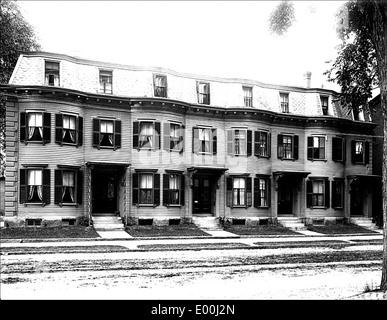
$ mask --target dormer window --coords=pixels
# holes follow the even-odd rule
[[[284,113],[289,113],[289,94],[287,93],[280,93],[280,100],[281,112]]]
[[[45,64],[45,85],[54,86],[59,86],[59,70],[60,70],[59,66],[59,62],[54,62],[46,61]]]
[[[320,96],[322,112],[323,115],[328,115],[328,104],[329,98],[326,96]]]
[[[204,104],[209,105],[210,103],[210,84],[206,82],[199,82],[198,80],[197,85],[198,104]]]
[[[154,93],[155,97],[167,97],[167,77],[163,75],[154,74]]]
[[[100,80],[100,92],[103,93],[112,94],[112,71],[104,70],[100,70],[99,78]]]

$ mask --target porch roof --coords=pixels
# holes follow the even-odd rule
[[[312,172],[306,171],[302,171],[286,170],[282,170],[280,171],[274,171],[273,174],[274,177],[292,176],[296,176],[305,178],[306,177]]]
[[[130,166],[130,163],[126,163],[110,162],[102,162],[88,161],[90,162],[86,162],[86,166],[108,166],[112,167],[116,166],[121,167],[126,167]]]
[[[224,167],[208,166],[191,166],[193,167],[188,167],[187,170],[189,172],[194,172],[217,173],[223,173],[229,169]]]
[[[349,180],[356,179],[381,179],[382,177],[381,175],[365,174],[354,174],[352,175],[347,175],[347,179]]]

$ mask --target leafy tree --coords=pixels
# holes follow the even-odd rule
[[[0,78],[0,84],[7,84],[10,78],[21,51],[40,50],[41,48],[37,41],[33,28],[23,17],[18,6],[14,1],[6,0],[1,0],[0,3]],[[0,176],[4,175],[5,161],[5,103],[2,97],[0,104]]]
[[[6,0],[1,0],[0,5],[0,12],[1,16],[0,23],[0,68],[0,83],[4,84],[8,83],[9,80],[18,58],[21,51],[40,50],[41,48],[36,39],[33,27],[25,20],[20,11],[18,5],[14,1]]]
[[[383,160],[382,167],[383,220],[384,236],[383,253],[382,276],[380,289],[387,292],[387,0],[351,0],[346,2],[337,16],[337,29],[338,35],[342,41],[338,54],[331,69],[326,72],[330,81],[335,81],[341,86],[340,99],[343,105],[348,106],[356,113],[362,108],[367,109],[369,99],[372,95],[372,89],[378,85],[380,89],[382,114],[384,122]],[[272,13],[269,20],[269,26],[271,31],[276,34],[282,35],[294,21],[294,13],[287,1],[283,1]]]

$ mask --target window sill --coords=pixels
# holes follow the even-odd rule
[[[270,157],[266,155],[267,156],[263,155],[254,154],[254,156],[258,157],[259,158],[264,158],[269,159]]]
[[[152,207],[153,208],[157,206],[154,204],[136,204],[137,207],[141,207],[148,208]]]
[[[315,209],[319,210],[324,209],[325,210],[328,208],[324,206],[312,206],[308,208],[311,209]]]
[[[61,147],[64,146],[70,146],[77,147],[78,149],[78,145],[79,144],[75,143],[61,142],[63,143],[59,143]]]
[[[65,206],[73,207],[77,207],[80,205],[77,203],[58,203],[58,204],[60,207]]]
[[[168,208],[179,208],[179,209],[183,206],[179,204],[167,204],[169,205],[164,205]]]
[[[327,162],[327,159],[317,159],[309,158],[306,160],[314,162],[316,161],[319,162]]]
[[[239,209],[238,208],[246,209],[249,207],[246,205],[233,205],[232,204],[231,209],[235,208]]]
[[[44,206],[42,207],[46,206],[46,203],[38,202],[25,202],[24,205],[26,207],[31,205],[36,206]]]
[[[282,161],[296,161],[296,159],[292,158],[278,158]]]

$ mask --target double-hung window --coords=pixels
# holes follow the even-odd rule
[[[289,113],[289,93],[280,93],[280,102],[281,112],[284,113]]]
[[[160,148],[160,140],[161,126],[160,122],[156,122],[153,120],[142,120],[133,122],[133,148],[140,150],[142,149],[149,150],[155,150]]]
[[[270,176],[262,175],[257,175],[254,179],[254,207],[259,208],[265,208],[270,207]]]
[[[45,84],[51,86],[59,86],[59,78],[60,66],[59,62],[55,62],[47,61],[45,63]]]
[[[329,98],[326,96],[320,96],[320,97],[322,112],[323,115],[328,115],[329,110],[328,109],[328,104]]]
[[[163,174],[163,205],[168,207],[173,206],[177,206],[184,205],[184,176],[180,172],[176,172],[167,170],[167,174]]]
[[[133,175],[132,203],[141,206],[141,205],[148,206],[156,206],[160,205],[160,174],[154,173],[158,170],[141,171],[143,170],[137,170]]]
[[[280,134],[277,136],[278,154],[278,158],[282,159],[286,159],[297,160],[298,158],[298,144],[299,140],[297,135]]]
[[[216,154],[217,152],[217,136],[216,129],[200,127],[193,127],[193,151],[194,153],[205,154]]]
[[[50,142],[51,138],[50,125],[51,127],[51,114],[46,112],[38,111],[29,111],[27,112],[21,112],[20,117],[20,141],[25,143],[32,142],[41,142],[44,144]]]
[[[236,176],[234,177],[228,177],[226,182],[227,184],[227,196],[226,203],[227,201],[227,206],[232,207],[248,207],[252,205],[252,178],[244,176]]]
[[[330,190],[329,180],[326,178],[310,178],[307,182],[307,207],[312,208],[329,208]]]
[[[165,122],[163,126],[164,126],[164,149],[167,151],[178,151],[181,153],[183,152],[184,136],[185,126],[180,123],[169,122]]]
[[[153,75],[154,85],[154,93],[155,97],[167,97],[167,77],[164,75],[155,74]]]
[[[55,196],[54,203],[61,205],[66,204],[71,204],[78,205],[82,203],[82,191],[83,187],[82,185],[83,179],[83,175],[79,168],[75,168],[70,166],[66,166],[58,165],[58,169],[55,170]]]
[[[100,91],[102,93],[112,94],[112,87],[113,73],[112,71],[104,70],[100,70],[99,73]]]
[[[269,158],[271,155],[271,135],[269,132],[263,131],[255,131],[254,136],[254,152],[255,156],[260,157],[265,157]]]
[[[237,156],[241,155],[245,155],[250,156],[252,153],[252,131],[245,129],[235,129],[231,130],[227,130],[227,154]]]
[[[61,145],[66,144],[81,146],[83,142],[83,118],[75,115],[59,113],[55,115],[56,124],[55,125],[56,129],[55,130],[55,142]]]
[[[332,160],[334,161],[338,161],[345,162],[346,158],[346,142],[345,138],[341,137],[332,137]]]
[[[307,138],[307,144],[308,142],[307,149],[307,158],[310,160],[321,160],[325,159],[325,137],[317,136],[312,136]]]
[[[204,104],[209,105],[210,103],[210,84],[206,82],[199,82],[198,80],[197,85],[197,89],[198,103],[200,104]]]
[[[244,102],[244,106],[247,107],[253,107],[252,99],[252,87],[243,86]]]
[[[369,162],[369,142],[364,140],[352,140],[351,147],[352,159],[352,163],[357,164],[368,164]]]
[[[50,203],[50,169],[44,169],[45,165],[41,167],[33,165],[29,168],[25,169],[20,169],[20,203],[22,204],[35,203],[45,205]]]
[[[93,146],[99,149],[102,147],[105,148],[112,148],[115,150],[121,147],[121,121],[117,120],[98,118],[93,118]]]

